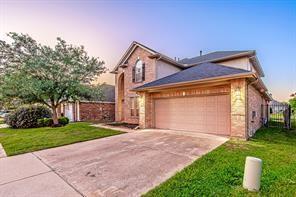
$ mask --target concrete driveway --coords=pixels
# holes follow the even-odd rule
[[[90,196],[138,196],[156,186],[167,179],[202,155],[208,152],[227,141],[227,138],[211,135],[177,131],[155,130],[145,130],[137,132],[129,133],[75,144],[36,152],[17,156],[0,159],[0,196]]]

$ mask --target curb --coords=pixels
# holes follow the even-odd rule
[[[7,155],[1,143],[0,144],[0,158],[4,158],[8,156]]]

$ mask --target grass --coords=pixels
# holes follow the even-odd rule
[[[155,188],[143,196],[149,197],[154,196],[296,196],[296,130],[286,131],[276,128],[265,128],[258,131],[253,139],[246,141],[241,141],[231,140],[213,151],[197,160],[192,164],[159,186]],[[261,182],[261,187],[260,192],[249,192],[243,189],[242,185],[244,166],[246,156],[254,156],[263,159],[263,172]]]
[[[0,118],[0,124],[4,124],[4,119],[2,118]]]
[[[90,125],[90,123],[81,122],[77,123],[72,123],[64,127],[58,127],[54,128],[48,127],[28,129],[16,129],[6,128],[0,129],[0,142],[3,146],[8,156],[24,153],[40,150],[48,148],[56,147],[68,144],[106,137],[123,133],[119,131],[113,130],[94,127]]]

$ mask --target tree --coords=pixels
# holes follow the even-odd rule
[[[292,109],[294,109],[295,111],[296,107],[296,93],[295,93],[290,96],[292,97],[289,101],[290,106],[291,104]]]
[[[74,46],[57,37],[57,43],[53,48],[40,44],[28,35],[15,33],[6,34],[12,39],[11,43],[0,40],[0,85],[2,98],[17,98],[27,103],[41,103],[51,108],[53,115],[54,124],[58,124],[57,113],[58,106],[63,102],[70,100],[76,100],[90,83],[94,80],[101,74],[105,72],[104,62],[97,58],[88,56],[83,46]]]

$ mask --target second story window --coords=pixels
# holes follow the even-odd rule
[[[133,82],[141,82],[145,80],[145,64],[140,60],[138,60],[133,68]]]

